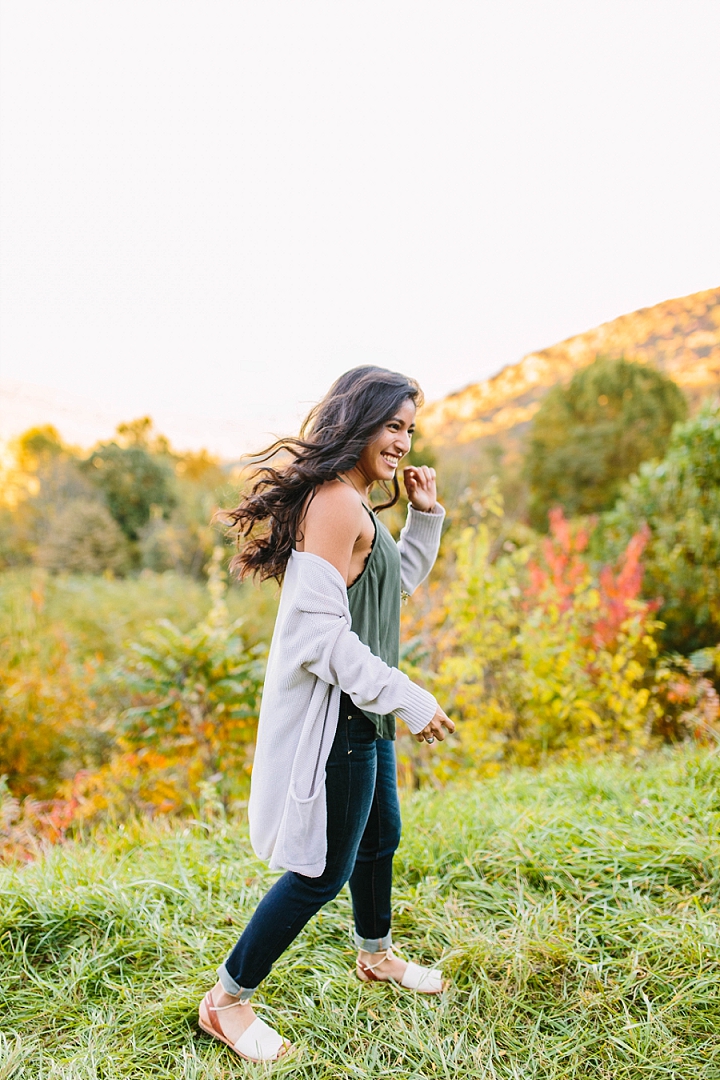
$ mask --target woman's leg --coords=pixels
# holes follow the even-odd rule
[[[247,999],[275,962],[313,915],[326,903],[335,897],[351,874],[372,806],[377,767],[376,748],[382,740],[377,740],[374,724],[347,707],[343,696],[336,736],[328,760],[326,773],[327,823],[327,856],[325,870],[319,878],[311,878],[289,871],[274,884],[257,907],[243,934],[218,973],[223,988],[227,993]]]
[[[401,832],[400,809],[397,788],[395,749],[392,740],[377,739],[377,775],[372,803],[366,826],[359,845],[356,860],[349,882],[352,897],[355,928],[355,941],[358,948],[371,953],[387,949],[391,943],[391,900],[393,856],[399,844]]]
[[[400,841],[401,825],[393,741],[378,740],[378,763],[376,787],[371,809],[350,880],[355,924],[355,938],[358,949],[358,974],[365,979],[393,980],[409,989],[428,994],[441,994],[444,984],[439,969],[424,968],[394,955],[391,949],[391,896],[393,855]]]

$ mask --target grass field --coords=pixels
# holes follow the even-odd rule
[[[346,892],[312,921],[264,984],[263,1013],[300,1047],[300,1055],[273,1069],[274,1075],[319,1080],[339,1078],[571,1078],[709,1080],[720,1075],[720,756],[704,751],[675,750],[633,764],[617,761],[507,774],[478,785],[409,795],[404,804],[404,838],[397,862],[395,936],[417,960],[441,960],[453,984],[441,1000],[420,999],[389,986],[363,986],[350,976],[349,903]],[[50,851],[36,863],[0,870],[0,1028],[0,1077],[64,1080],[167,1080],[268,1075],[195,1031],[196,1003],[271,878],[249,850],[244,820],[227,821],[211,806],[198,822],[124,825]]]

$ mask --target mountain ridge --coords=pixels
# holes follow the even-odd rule
[[[434,445],[465,444],[495,436],[519,433],[533,418],[545,393],[555,384],[568,382],[576,371],[592,362],[599,355],[652,364],[676,381],[694,403],[720,389],[720,287],[672,299],[629,313],[551,346],[528,354],[515,364],[506,366],[494,376],[468,386],[426,406],[422,411],[421,426],[423,438]]]

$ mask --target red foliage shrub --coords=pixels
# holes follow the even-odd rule
[[[570,610],[579,591],[592,586],[593,574],[588,559],[583,557],[590,539],[590,529],[584,525],[573,529],[559,506],[549,513],[550,532],[541,544],[542,563],[532,559],[528,565],[530,582],[526,590],[526,610],[538,605],[552,606],[561,612]],[[597,576],[598,609],[589,629],[587,641],[598,648],[612,648],[624,623],[634,614],[640,613],[646,618],[656,610],[659,602],[640,601],[643,571],[641,559],[649,538],[649,529],[644,526],[633,536],[615,567],[603,566]]]

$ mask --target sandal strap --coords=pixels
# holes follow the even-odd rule
[[[273,1060],[277,1058],[280,1051],[285,1044],[285,1040],[261,1018],[257,1017],[234,1044],[234,1049],[243,1056],[255,1061]]]
[[[384,954],[381,960],[380,960],[374,964],[368,964],[358,961],[358,965],[362,967],[364,971],[373,971],[388,959],[393,959],[394,954],[390,946],[387,950],[381,950]]]
[[[428,993],[440,993],[442,989],[442,972],[438,969],[422,967],[410,960],[400,981],[403,987]]]
[[[443,990],[443,977],[440,969],[423,967],[411,961],[407,961],[405,971],[399,980],[392,977],[387,981],[394,982],[404,988],[430,994],[440,994]],[[392,959],[394,955],[392,949],[388,948],[380,960],[372,964],[368,964],[358,959],[356,963],[358,970],[367,979],[374,981],[380,981],[380,977],[374,972],[388,959]]]
[[[217,1012],[217,1008],[214,1004],[211,990],[205,996],[204,1002],[208,1013],[208,1017],[212,1028],[219,1037],[224,1040],[225,1038],[222,1028],[216,1015],[212,1015]]]

